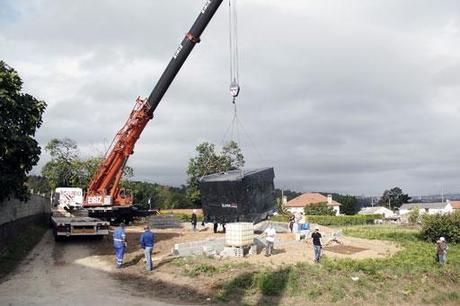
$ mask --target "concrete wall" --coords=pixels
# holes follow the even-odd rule
[[[8,201],[0,202],[0,251],[10,242],[14,240],[24,227],[33,223],[41,223],[46,224],[48,220],[51,211],[50,200],[33,194],[28,202],[24,202],[14,199]]]

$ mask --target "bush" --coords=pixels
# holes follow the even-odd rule
[[[309,222],[324,225],[335,225],[339,226],[352,225],[356,225],[373,224],[375,219],[381,219],[383,216],[379,214],[371,214],[367,215],[362,215],[340,216],[329,216],[311,215],[307,215],[306,218]]]
[[[432,241],[436,241],[440,237],[445,237],[448,242],[460,243],[460,212],[455,212],[448,214],[440,214],[430,215],[426,214],[422,216],[422,227],[421,234],[424,239]]]
[[[417,207],[416,207],[409,211],[408,219],[409,223],[414,224],[418,222],[419,222],[420,216],[420,209]]]
[[[290,215],[279,214],[278,215],[274,215],[270,217],[271,222],[272,221],[279,222],[288,222],[289,216]]]
[[[328,206],[327,202],[320,202],[322,203],[317,203],[305,206],[304,211],[305,215],[330,215],[332,216],[336,214],[336,213],[333,208],[334,207]]]

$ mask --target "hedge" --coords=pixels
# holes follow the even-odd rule
[[[432,215],[424,214],[422,217],[422,225],[421,234],[424,239],[432,241],[436,241],[440,237],[445,237],[448,242],[460,243],[460,212],[455,212],[447,214],[436,214]]]
[[[380,214],[370,214],[366,215],[351,215],[339,216],[317,215],[307,215],[306,218],[307,222],[316,223],[322,225],[334,225],[341,226],[352,225],[356,225],[373,224],[375,219],[381,219],[384,217]]]

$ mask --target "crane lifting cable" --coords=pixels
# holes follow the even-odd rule
[[[229,0],[229,38],[230,60],[230,92],[233,98],[233,103],[235,103],[240,91],[239,78],[238,50],[238,34],[237,27],[238,29],[237,14],[237,0]]]

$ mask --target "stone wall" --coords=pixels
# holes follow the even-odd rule
[[[31,224],[36,223],[47,224],[51,210],[50,200],[33,194],[28,202],[24,202],[14,199],[8,201],[0,202],[0,251],[8,244],[12,241],[14,241],[24,228]]]

